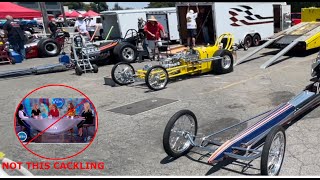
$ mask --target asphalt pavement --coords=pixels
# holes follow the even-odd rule
[[[234,71],[228,74],[220,75],[213,75],[209,74],[200,76],[186,77],[170,82],[164,90],[158,91],[150,91],[145,84],[134,84],[127,86],[112,87],[105,84],[104,77],[111,77],[112,65],[100,66],[98,73],[87,73],[78,77],[73,70],[63,72],[6,79],[0,79],[1,92],[0,96],[1,112],[0,128],[1,136],[0,151],[5,152],[7,157],[15,161],[29,162],[44,162],[48,160],[36,156],[25,149],[18,140],[14,132],[13,117],[17,106],[24,96],[35,88],[49,84],[64,84],[78,89],[87,95],[94,104],[98,113],[98,130],[97,135],[92,144],[82,153],[70,159],[64,161],[85,161],[104,162],[106,166],[104,170],[73,171],[63,170],[29,170],[35,175],[76,175],[151,176],[165,176],[169,175],[178,176],[223,176],[260,175],[260,158],[249,163],[242,161],[231,162],[227,161],[220,165],[213,166],[206,163],[206,153],[195,148],[186,156],[173,160],[167,157],[162,144],[162,139],[165,126],[172,115],[182,109],[189,109],[194,112],[198,119],[199,133],[208,134],[228,126],[242,121],[273,108],[280,104],[289,100],[303,89],[309,82],[311,70],[311,65],[317,54],[315,53],[306,56],[296,57],[282,56],[283,61],[266,69],[260,69],[260,66],[272,56],[265,56],[255,55],[256,59],[234,67]],[[286,130],[287,143],[283,165],[280,174],[282,176],[320,175],[320,153],[319,149],[320,141],[320,125],[319,120],[320,110],[318,107]],[[28,147],[38,153],[47,157],[61,157],[70,156],[81,149],[84,145],[51,145],[29,144]],[[168,99],[169,103],[131,115],[111,110],[116,108],[154,98]],[[58,63],[58,57],[29,59],[20,64],[12,65],[0,65],[0,71],[27,68],[39,65]],[[79,93],[60,87],[42,89],[29,97],[80,97]],[[242,130],[252,123],[248,123],[217,138],[226,140]],[[145,63],[157,64],[153,62],[133,63],[135,69],[142,68]],[[237,54],[237,59],[249,52],[239,50]],[[274,51],[271,49],[264,49],[264,53]],[[141,102],[140,106],[147,106]],[[250,47],[249,51],[255,49]]]

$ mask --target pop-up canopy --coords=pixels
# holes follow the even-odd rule
[[[73,11],[69,13],[70,12],[66,12],[65,15],[67,18],[75,18],[79,16],[81,14],[76,11],[74,9]],[[62,17],[62,15],[59,16]]]
[[[20,6],[14,3],[8,2],[0,2],[0,18],[4,19],[6,15],[10,15],[14,18],[32,19],[35,18],[40,17],[42,16],[40,11],[35,10],[23,7],[24,6]]]
[[[88,16],[90,17],[99,16],[99,14],[91,10],[90,10],[82,15],[85,17]]]

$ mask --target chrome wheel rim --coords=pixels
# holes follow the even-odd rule
[[[228,69],[231,65],[232,60],[231,59],[228,55],[226,55],[222,57],[222,66],[224,69]]]
[[[192,116],[188,115],[184,115],[179,117],[173,126],[170,133],[169,142],[171,150],[177,153],[179,153],[183,152],[190,147],[191,143],[187,137],[187,135],[189,135],[194,138],[196,129],[195,124],[195,120]]]
[[[274,137],[271,145],[269,150],[268,161],[268,174],[271,176],[277,175],[280,169],[284,155],[285,149],[285,138],[283,132],[279,131]]]
[[[164,88],[168,80],[168,75],[165,71],[164,69],[160,68],[153,68],[152,70],[151,68],[148,79],[150,86],[154,88],[155,89],[159,89]]]
[[[132,48],[128,47],[127,47],[125,48],[124,48],[122,52],[122,56],[127,60],[131,60],[130,61],[134,60],[134,50]]]
[[[132,67],[126,64],[121,64],[119,65],[115,68],[114,75],[115,79],[119,82],[123,84],[131,83],[133,81],[133,77],[135,73],[134,70],[135,69],[130,68]]]
[[[45,46],[45,50],[51,54],[56,54],[58,50],[57,45],[54,43],[47,43]]]

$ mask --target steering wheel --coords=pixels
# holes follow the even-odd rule
[[[5,154],[1,152],[0,153],[0,157],[1,163],[6,163],[10,164],[12,163],[16,164],[16,167],[20,167],[17,165],[19,164],[7,158],[4,158],[4,156]],[[22,166],[21,167],[20,169],[16,169],[16,171],[17,171],[21,174],[25,176],[35,176],[32,173]],[[2,165],[1,164],[0,169],[0,176],[11,176],[9,175],[3,170]]]

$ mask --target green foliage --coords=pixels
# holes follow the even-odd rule
[[[77,10],[84,9],[85,5],[83,2],[63,2],[64,7],[65,6],[68,6],[69,9],[73,9]]]
[[[111,10],[122,10],[125,9],[121,7],[121,5],[120,7],[118,3],[115,3],[114,6],[115,7]]]
[[[151,2],[149,3],[147,8],[155,8],[170,7],[175,7],[175,2]]]
[[[82,2],[63,2],[64,7],[65,6],[68,6],[69,9],[79,10],[83,10],[83,9],[87,11],[90,10],[92,10],[98,13],[102,11],[104,11],[108,10],[108,4],[107,6],[106,2],[92,2],[89,4],[85,4]]]

